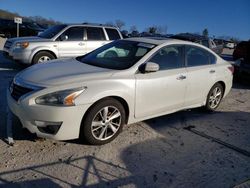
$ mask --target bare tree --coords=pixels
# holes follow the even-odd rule
[[[163,25],[161,26],[157,26],[156,29],[156,33],[161,34],[167,34],[168,27],[166,26],[168,25]]]
[[[105,25],[113,27],[114,26],[116,25],[111,21],[109,21],[105,23]]]
[[[152,34],[167,34],[167,29],[168,29],[167,25],[160,25],[158,26],[154,25],[152,26],[151,26],[145,29],[146,32]]]
[[[115,22],[116,28],[117,26],[120,30],[125,26],[125,22],[123,22],[123,21],[118,19],[118,20],[115,21]]]
[[[137,27],[134,25],[133,24],[130,28],[130,32],[137,31],[138,31]]]
[[[208,37],[209,35],[208,30],[209,29],[205,28],[202,33],[204,35],[202,36]]]
[[[156,34],[157,28],[156,26],[151,26],[147,28],[146,31],[151,34]]]

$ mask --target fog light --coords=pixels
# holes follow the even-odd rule
[[[45,127],[49,125],[60,125],[63,123],[61,122],[56,122],[42,121],[35,120],[34,123],[36,126],[41,127]]]
[[[62,122],[54,122],[40,121],[36,120],[35,119],[34,124],[37,126],[38,130],[42,132],[42,133],[51,134],[56,134],[60,128],[62,124]]]

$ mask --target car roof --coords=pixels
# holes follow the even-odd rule
[[[89,27],[87,26],[92,27],[103,27],[107,28],[118,29],[116,26],[112,26],[103,24],[93,23],[69,23],[67,24],[63,24],[61,25],[72,26],[85,26]]]
[[[160,37],[136,37],[132,38],[127,38],[122,40],[126,40],[140,42],[153,44],[158,46],[159,45],[170,43],[181,44],[191,44],[195,45],[200,46],[199,44],[187,41],[176,39]]]

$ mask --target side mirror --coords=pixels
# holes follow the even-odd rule
[[[156,63],[152,62],[148,62],[143,65],[142,66],[140,69],[140,70],[142,73],[157,72],[159,69],[159,65]]]
[[[63,35],[60,36],[61,41],[67,41],[68,40],[68,36],[63,34]]]

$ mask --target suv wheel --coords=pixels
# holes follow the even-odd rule
[[[109,142],[116,138],[121,131],[123,126],[125,123],[125,112],[124,108],[120,102],[114,99],[108,98],[108,99],[101,101],[91,108],[82,124],[81,135],[89,144],[98,145],[104,144]]]
[[[224,91],[224,90],[221,84],[217,83],[210,89],[210,90],[208,94],[206,104],[205,106],[206,110],[211,111],[217,110],[216,109],[219,105],[223,97]]]
[[[38,52],[33,59],[33,63],[32,61],[33,64],[44,63],[51,60],[55,59],[54,55],[51,54],[51,53],[43,51],[44,52]]]

